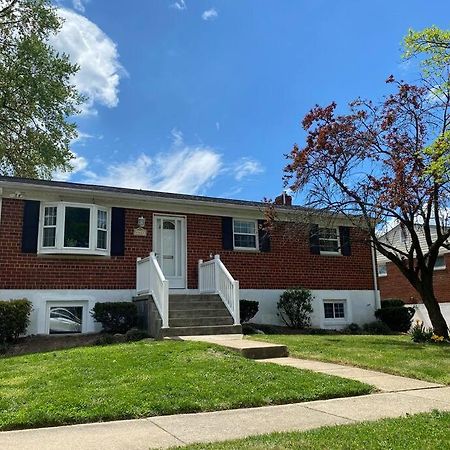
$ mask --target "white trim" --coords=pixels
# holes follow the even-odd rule
[[[40,207],[38,238],[38,254],[44,255],[48,254],[89,255],[110,256],[111,224],[111,208],[91,203],[84,203],[64,202],[60,202],[41,202]],[[65,217],[65,212],[67,207],[84,208],[90,210],[89,235],[89,248],[85,247],[81,248],[77,247],[64,247]],[[51,247],[43,247],[43,236],[45,209],[48,207],[57,207],[57,212],[56,225],[55,246]],[[97,213],[98,210],[107,212],[107,230],[106,249],[101,249],[97,248]]]
[[[156,242],[158,230],[157,227],[157,219],[177,220],[181,220],[181,246],[180,250],[181,256],[181,260],[182,276],[178,277],[170,277],[164,274],[165,278],[169,281],[169,289],[186,289],[187,285],[187,217],[184,215],[167,215],[158,213],[154,213],[152,223],[153,232],[152,241],[152,251],[156,253],[156,249],[157,247]],[[182,281],[183,286],[174,286],[178,281]],[[158,264],[160,260],[157,256]],[[175,246],[178,244],[175,241]],[[162,264],[159,265],[162,269]]]
[[[331,324],[348,323],[348,312],[347,299],[337,299],[323,298],[322,301],[323,323],[326,324]],[[335,312],[334,305],[342,303],[343,309],[344,317],[335,317]],[[333,317],[325,317],[325,304],[333,304],[333,312]]]
[[[258,221],[253,219],[247,219],[238,217],[234,218],[233,216],[232,225],[233,245],[233,249],[237,251],[242,251],[259,252],[259,238]],[[255,247],[241,247],[235,246],[235,234],[242,235],[251,236],[255,236]],[[255,229],[255,233],[235,233],[235,221],[254,223]]]

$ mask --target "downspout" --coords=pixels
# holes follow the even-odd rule
[[[376,265],[375,250],[372,245],[371,247],[372,269],[373,270],[374,290],[374,302],[375,308],[376,310],[381,308],[381,301],[379,292],[378,287],[378,275]]]

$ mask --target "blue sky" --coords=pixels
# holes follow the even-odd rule
[[[52,41],[57,49],[68,53],[82,67],[74,82],[90,99],[77,119],[80,136],[71,146],[77,157],[73,174],[57,174],[58,179],[139,188],[257,200],[267,197],[273,198],[282,191],[283,154],[289,152],[294,142],[302,144],[304,135],[299,125],[301,119],[314,104],[327,104],[335,99],[342,107],[356,96],[378,98],[386,92],[384,81],[391,73],[400,78],[415,78],[416,72],[401,60],[400,42],[409,28],[421,29],[433,25],[449,29],[450,1],[399,0],[395,1],[328,0],[133,0],[61,0],[56,3],[65,22],[63,29]]]

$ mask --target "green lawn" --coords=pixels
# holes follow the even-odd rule
[[[416,449],[425,450],[446,449],[450,448],[450,412],[433,412],[428,414],[422,414],[396,419],[385,419],[374,422],[369,422],[353,425],[343,425],[331,427],[326,427],[306,432],[276,433],[251,437],[245,439],[214,444],[202,444],[184,447],[182,449],[203,450],[260,450],[274,449],[278,450],[289,449],[316,450],[409,450]]]
[[[387,336],[361,335],[253,335],[248,338],[284,344],[288,346],[291,356],[302,358],[347,364],[377,370],[384,372],[446,384],[450,384],[450,344],[419,344],[412,342],[409,336],[391,335]]]
[[[88,347],[0,359],[0,430],[130,418],[168,414],[268,405],[364,394],[372,391],[371,387],[357,382],[270,364],[263,364],[248,360],[228,351],[203,343],[169,341],[143,342],[100,347]]]

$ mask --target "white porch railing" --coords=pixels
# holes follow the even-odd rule
[[[220,259],[220,255],[215,255],[214,259],[204,262],[200,259],[198,264],[199,290],[202,293],[215,293],[219,295],[232,316],[236,326],[240,323],[239,298],[239,282],[234,279]]]
[[[149,256],[145,258],[137,258],[136,267],[136,289],[138,295],[152,295],[153,299],[162,319],[162,327],[166,329],[169,325],[169,282],[165,277],[160,267],[154,252],[151,252]]]

